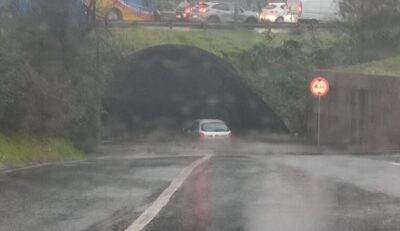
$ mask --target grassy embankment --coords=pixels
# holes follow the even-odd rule
[[[32,163],[38,163],[42,162],[63,160],[70,159],[78,159],[82,158],[82,153],[78,150],[69,142],[65,140],[61,139],[42,139],[31,137],[26,136],[22,136],[6,137],[0,134],[0,163],[7,165],[15,166]]]
[[[272,34],[272,39],[266,40],[264,33],[252,31],[247,29],[229,30],[199,30],[191,31],[169,30],[141,29],[112,29],[108,41],[110,46],[125,55],[127,55],[135,51],[151,46],[166,44],[173,44],[192,45],[203,49],[222,57],[232,52],[247,50],[256,45],[262,43],[272,47],[277,47],[282,45],[284,41],[291,40],[302,42],[311,40],[311,34],[306,32],[299,34],[280,33]],[[339,39],[327,32],[316,33],[322,46],[331,44]]]
[[[352,73],[357,73],[371,75],[393,76],[399,77],[400,75],[400,56],[385,59],[371,62],[354,65],[353,66],[341,67],[334,70],[338,71]]]

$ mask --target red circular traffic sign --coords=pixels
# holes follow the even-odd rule
[[[330,87],[329,83],[325,78],[321,77],[315,77],[310,83],[310,90],[311,94],[317,97],[321,97],[326,96],[329,91]]]

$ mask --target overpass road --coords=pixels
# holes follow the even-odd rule
[[[230,23],[224,24],[218,24],[186,22],[180,22],[168,20],[161,22],[130,21],[111,21],[104,25],[105,27],[110,28],[141,28],[152,29],[165,30],[184,31],[191,32],[189,31],[210,30],[224,30],[243,29],[247,29],[259,33],[265,32],[269,30],[273,33],[285,33],[296,32],[300,30],[332,31],[338,29],[338,25],[334,23],[306,23],[306,22],[297,24],[291,23],[282,23],[264,24],[260,23],[256,24],[247,24],[243,23],[235,24]]]

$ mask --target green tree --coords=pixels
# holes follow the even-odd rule
[[[346,33],[349,37],[349,43],[352,49],[352,52],[356,59],[362,59],[359,61],[365,61],[373,59],[377,59],[397,53],[400,48],[400,1],[396,0],[340,0],[339,5],[342,22]]]
[[[256,45],[252,48],[229,56],[229,60],[240,73],[244,75],[246,83],[260,95],[272,108],[279,116],[284,119],[292,132],[303,134],[306,131],[307,121],[310,106],[309,101],[310,98],[307,89],[309,78],[312,72],[312,64],[310,55],[304,52],[298,42],[294,41],[287,41],[280,47],[271,47],[265,44]]]
[[[29,9],[20,11],[14,7],[3,9],[0,15],[1,19],[0,28],[1,34],[0,43],[0,125],[3,132],[31,134],[41,136],[49,136],[68,137],[82,147],[89,147],[94,144],[99,135],[100,130],[101,96],[101,87],[104,73],[98,64],[98,41],[94,32],[93,21],[87,20],[87,13],[79,1],[65,0],[31,0]]]

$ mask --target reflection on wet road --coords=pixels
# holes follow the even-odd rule
[[[197,158],[168,158],[146,159],[115,158],[104,160],[91,160],[69,164],[59,164],[36,168],[4,174],[0,174],[0,231],[75,231],[80,230],[101,231],[117,230],[121,227],[124,227],[141,214],[149,202],[153,200],[185,166],[193,162]]]
[[[283,156],[257,157],[237,157],[216,157],[204,168],[193,175],[174,197],[172,201],[146,229],[148,231],[156,231],[169,230],[184,231],[188,230],[195,231],[255,231],[274,230],[319,231],[323,230],[334,231],[358,230],[363,231],[392,230],[400,230],[400,195],[394,190],[400,182],[392,181],[392,190],[379,178],[389,174],[400,173],[400,168],[395,168],[383,162],[346,157]],[[327,160],[324,164],[319,165],[323,160]],[[345,161],[341,167],[341,161]],[[333,165],[329,166],[330,161]]]

